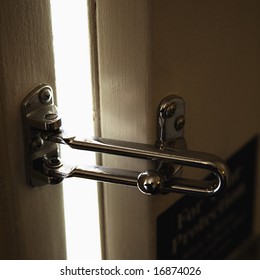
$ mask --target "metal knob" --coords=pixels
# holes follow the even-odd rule
[[[163,188],[163,181],[159,174],[156,171],[152,170],[141,172],[137,179],[137,185],[140,191],[145,194],[151,195],[160,193],[162,188]]]

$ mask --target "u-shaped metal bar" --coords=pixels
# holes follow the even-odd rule
[[[178,96],[170,95],[162,100],[158,109],[158,137],[157,146],[102,138],[82,139],[75,137],[67,137],[62,130],[62,123],[53,99],[52,88],[48,85],[40,85],[29,93],[22,103],[22,115],[23,119],[26,168],[27,182],[32,186],[37,186],[60,183],[64,179],[68,177],[79,177],[137,187],[145,194],[154,194],[162,192],[177,192],[201,195],[213,195],[226,187],[228,180],[229,170],[225,162],[215,155],[187,150],[177,141],[185,142],[183,132],[184,120],[184,100]],[[65,144],[74,149],[84,150],[155,161],[159,163],[157,169],[142,172],[117,169],[100,166],[68,166],[59,160],[58,144]],[[179,178],[177,174],[181,166],[189,166],[195,168],[211,171],[213,179],[205,180],[195,180]]]
[[[142,192],[148,193],[152,191],[147,190],[143,184],[155,184],[151,187],[158,187],[161,191],[203,195],[212,195],[219,191],[227,185],[229,174],[229,170],[226,164],[220,158],[215,155],[187,150],[181,150],[169,148],[159,149],[152,145],[123,141],[99,138],[87,139],[78,139],[75,137],[63,137],[62,134],[44,134],[45,140],[51,141],[56,143],[65,144],[75,149],[90,151],[137,158],[142,159],[165,162],[202,169],[209,171],[213,174],[214,179],[210,180],[194,180],[167,176],[167,178],[162,178],[159,171],[146,171],[142,173],[138,172],[109,168],[99,166],[89,167],[74,167],[65,177],[82,177],[96,180],[133,186],[137,185]],[[161,182],[156,182],[150,178],[153,177]],[[55,172],[61,172],[57,170]],[[145,176],[145,182],[143,179]]]

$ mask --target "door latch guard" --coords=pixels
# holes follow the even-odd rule
[[[184,138],[184,102],[182,98],[172,95],[165,98],[160,103],[158,111],[158,139],[156,145],[151,145],[100,138],[80,139],[74,136],[66,136],[63,130],[61,118],[58,113],[58,109],[54,104],[52,88],[48,85],[42,84],[29,93],[22,103],[22,112],[26,168],[26,173],[29,186],[40,186],[50,184],[57,184],[70,177],[80,177],[100,181],[138,187],[140,191],[148,195],[160,193],[175,192],[197,195],[214,195],[226,186],[228,181],[229,170],[225,162],[215,155],[187,150]],[[68,166],[59,159],[59,144],[64,144],[76,149],[136,158],[154,161],[157,166],[154,170],[149,170],[142,172],[117,169],[100,166]],[[183,165],[206,170],[212,173],[213,180],[193,180],[180,177]]]

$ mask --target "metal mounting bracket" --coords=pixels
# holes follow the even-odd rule
[[[151,145],[122,141],[101,138],[79,139],[75,136],[66,136],[62,128],[62,123],[57,108],[54,104],[52,88],[48,85],[43,84],[31,91],[22,103],[22,116],[24,137],[26,173],[29,186],[36,186],[61,183],[65,178],[74,177],[80,177],[100,181],[138,187],[140,191],[148,195],[169,192],[178,192],[197,195],[214,195],[226,186],[228,181],[229,170],[225,162],[217,156],[200,152],[188,151],[184,136],[184,127],[185,121],[184,100],[178,96],[170,95],[162,100],[158,109],[158,139],[155,146]],[[64,144],[76,149],[105,153],[154,161],[157,166],[154,170],[148,170],[143,172],[118,169],[100,166],[86,166],[82,167],[66,165],[59,159],[59,144]],[[210,171],[213,175],[213,180],[196,180],[180,178],[183,165]]]

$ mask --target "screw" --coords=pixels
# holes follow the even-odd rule
[[[166,118],[170,118],[175,114],[176,110],[176,106],[175,102],[170,103],[166,108],[165,111],[165,116]]]
[[[52,98],[52,93],[50,89],[49,88],[45,88],[39,92],[39,98],[40,102],[44,104],[50,102]]]
[[[43,117],[47,120],[55,120],[57,117],[58,119],[58,115],[54,113],[49,113],[51,114],[47,114]]]
[[[184,116],[180,116],[176,119],[175,124],[175,129],[178,131],[182,129],[183,129],[183,128],[185,124],[185,118]]]
[[[57,157],[53,157],[49,159],[48,160],[48,165],[53,168],[57,168],[62,166],[61,160]]]

